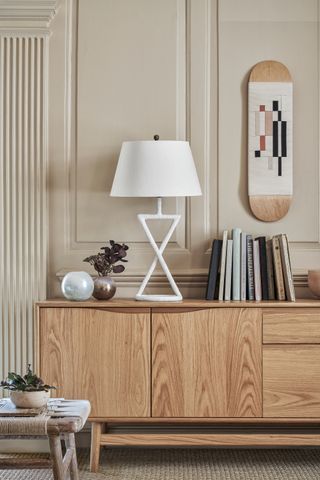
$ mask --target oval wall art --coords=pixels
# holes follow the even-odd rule
[[[254,66],[250,74],[248,87],[248,189],[250,208],[257,219],[267,222],[277,221],[285,216],[289,209],[292,200],[293,188],[292,145],[292,95],[293,89],[291,76],[286,66],[276,61],[263,61]]]

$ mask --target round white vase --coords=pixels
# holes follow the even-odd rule
[[[87,272],[80,271],[76,272],[70,272],[66,274],[62,281],[61,288],[63,294],[68,300],[81,301],[88,300],[92,295],[94,288],[94,283],[92,278]]]
[[[50,396],[50,391],[35,391],[31,392],[15,391],[10,391],[10,398],[12,402],[16,407],[21,408],[40,408],[46,405]]]

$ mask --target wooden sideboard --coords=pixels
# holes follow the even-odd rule
[[[186,300],[176,303],[156,303],[118,300],[104,301],[71,302],[60,300],[47,301],[36,304],[36,325],[37,367],[41,375],[47,382],[58,386],[57,395],[67,398],[89,399],[92,406],[91,416],[92,430],[91,469],[97,471],[99,460],[100,445],[245,445],[249,446],[304,445],[320,445],[320,301],[300,300],[294,303],[282,302],[211,302],[200,300]]]

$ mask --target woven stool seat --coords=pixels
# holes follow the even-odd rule
[[[75,400],[53,399],[48,402],[48,406],[37,415],[29,413],[33,416],[22,416],[21,409],[15,409],[9,399],[3,399],[0,405],[0,436],[8,436],[12,438],[16,436],[26,436],[29,438],[33,436],[47,435],[49,439],[51,458],[51,462],[44,460],[42,467],[38,460],[34,465],[29,461],[19,461],[16,459],[0,459],[0,469],[33,468],[44,468],[53,467],[54,480],[66,480],[71,475],[72,480],[78,480],[79,477],[78,472],[74,434],[80,431],[83,427],[90,413],[90,403],[85,400]],[[66,449],[65,455],[62,455],[61,440],[64,441]],[[28,411],[24,414],[28,415]]]

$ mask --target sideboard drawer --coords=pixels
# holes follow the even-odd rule
[[[310,343],[315,344],[320,343],[320,309],[288,309],[279,311],[276,310],[263,312],[263,344],[270,344],[285,343],[292,344],[305,344]]]
[[[320,417],[320,345],[265,345],[263,348],[263,417],[298,417],[302,418],[307,417]]]

